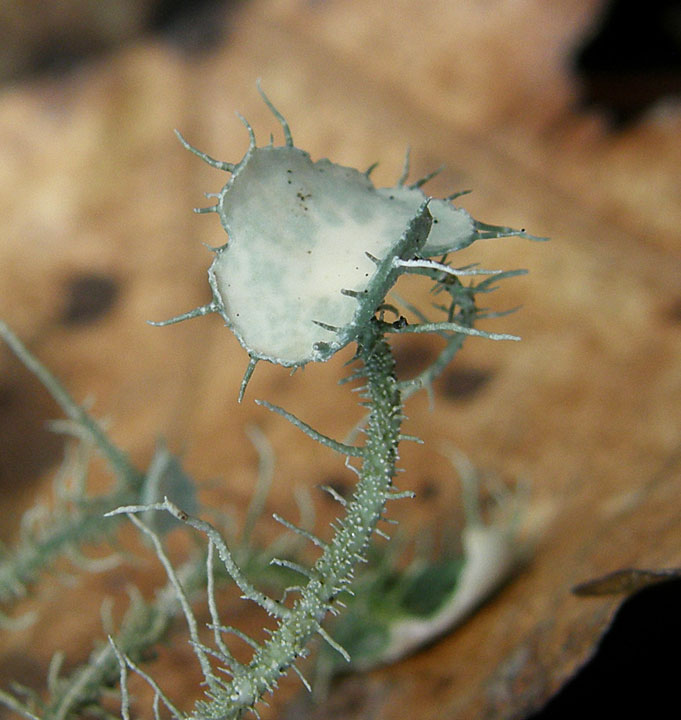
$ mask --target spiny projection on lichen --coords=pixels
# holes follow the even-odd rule
[[[490,291],[497,280],[514,275],[472,266],[453,268],[447,256],[483,238],[527,233],[481,223],[450,203],[454,195],[441,200],[427,197],[421,189],[431,175],[407,186],[409,159],[395,187],[377,189],[370,180],[371,168],[364,173],[323,160],[313,162],[308,153],[294,146],[289,124],[261,91],[263,99],[283,129],[285,145],[257,147],[254,131],[242,117],[251,141],[244,157],[236,164],[218,161],[181,140],[188,149],[216,169],[230,173],[231,177],[216,197],[216,205],[198,211],[218,214],[229,241],[216,249],[209,271],[212,302],[157,325],[213,313],[220,314],[250,355],[240,392],[240,399],[258,360],[296,368],[312,361],[325,361],[347,344],[356,341],[360,369],[352,374],[363,381],[360,402],[369,409],[363,446],[335,441],[278,406],[262,403],[314,439],[346,457],[346,466],[359,477],[350,501],[328,489],[344,508],[344,518],[332,524],[332,538],[324,539],[277,516],[278,522],[315,546],[319,557],[310,567],[283,557],[271,562],[300,575],[303,583],[287,590],[298,597],[291,604],[261,592],[234,559],[233,549],[214,527],[168,501],[120,506],[108,516],[126,515],[149,538],[168,575],[187,622],[193,648],[204,676],[207,696],[186,716],[113,637],[109,646],[119,668],[124,720],[130,716],[127,675],[130,669],[148,681],[155,693],[155,713],[162,702],[176,720],[207,718],[239,718],[276,688],[279,678],[294,669],[309,688],[296,663],[308,655],[307,642],[317,634],[347,662],[349,654],[322,626],[325,616],[341,607],[338,596],[350,592],[356,564],[365,561],[369,541],[384,519],[387,502],[414,495],[393,486],[400,441],[404,398],[421,388],[428,389],[468,335],[515,340],[515,335],[488,333],[473,326],[479,318],[491,316],[478,310],[475,295]],[[163,525],[149,519],[161,510],[203,534],[208,540],[205,571],[213,641],[211,648],[200,640],[198,626],[184,583],[166,555],[160,533]],[[265,610],[277,624],[266,643],[258,643],[221,621],[214,593],[214,563],[219,563],[247,598]],[[433,333],[443,338],[446,346],[432,364],[413,379],[398,381],[386,334]],[[421,276],[432,282],[437,301],[428,313],[401,302],[416,322],[408,321],[386,297],[404,274]],[[223,636],[232,634],[253,648],[249,662],[237,662]],[[490,276],[476,284],[476,275]],[[394,323],[384,317],[395,312]]]
[[[475,268],[457,268],[433,259],[468,246],[477,239],[515,235],[530,237],[525,232],[481,223],[450,202],[458,193],[441,200],[430,198],[420,189],[432,174],[408,185],[408,154],[402,175],[394,187],[376,188],[367,173],[324,160],[313,161],[308,153],[295,146],[288,123],[258,86],[261,96],[283,129],[285,144],[258,147],[252,126],[240,116],[249,133],[249,149],[237,164],[218,161],[193,147],[177,133],[184,146],[210,165],[232,175],[216,195],[217,203],[197,211],[217,213],[230,241],[214,249],[215,256],[208,273],[213,297],[210,303],[156,325],[163,325],[210,313],[219,313],[235,334],[251,358],[240,392],[240,398],[258,360],[266,360],[293,368],[314,361],[324,361],[356,338],[401,274],[441,273],[452,277],[493,272]],[[421,331],[471,330],[431,325]]]
[[[246,709],[252,709],[262,696],[275,688],[279,679],[291,669],[298,672],[295,662],[307,655],[307,643],[317,634],[349,662],[349,655],[324,629],[321,623],[338,596],[349,589],[355,565],[365,560],[369,541],[382,517],[387,500],[412,496],[392,488],[402,418],[398,384],[394,374],[394,362],[388,345],[383,338],[382,324],[373,320],[362,334],[358,353],[367,370],[367,393],[372,406],[366,432],[367,438],[358,485],[352,498],[345,506],[346,512],[331,540],[326,542],[306,531],[296,528],[323,551],[312,567],[298,566],[308,582],[297,590],[299,596],[290,608],[256,589],[243,575],[234,562],[230,549],[216,530],[206,522],[193,518],[169,501],[151,506],[131,506],[119,508],[111,514],[127,514],[143,532],[151,538],[171,580],[176,584],[179,597],[183,598],[182,588],[155,532],[137,518],[137,514],[153,509],[164,510],[203,533],[246,598],[260,606],[277,621],[277,626],[263,645],[251,641],[254,651],[251,659],[246,665],[238,662],[216,634],[216,647],[209,650],[199,642],[195,617],[187,602],[181,600],[196,653],[202,668],[208,689],[206,699],[198,701],[190,718],[238,718]],[[232,675],[231,682],[225,682],[214,673],[208,655],[218,658],[224,671]],[[213,626],[232,633],[236,631],[223,625],[218,616],[214,600],[209,598]],[[139,669],[121,653],[120,658],[126,668]],[[174,715],[177,711],[165,696],[159,695]],[[288,528],[296,527],[284,521]]]

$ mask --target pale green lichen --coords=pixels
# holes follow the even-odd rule
[[[215,250],[216,256],[208,272],[214,300],[209,304],[166,322],[173,322],[209,312],[219,312],[253,360],[263,359],[287,366],[299,366],[311,361],[323,361],[355,339],[401,274],[414,272],[416,268],[429,267],[453,274],[468,274],[428,259],[464,248],[479,238],[527,234],[510,228],[491,226],[475,221],[465,210],[453,206],[449,199],[430,199],[420,189],[427,178],[407,186],[408,161],[396,187],[376,188],[367,174],[323,159],[313,162],[308,153],[294,146],[288,123],[263,94],[263,98],[283,127],[286,145],[257,147],[253,131],[245,120],[251,140],[246,156],[237,164],[215,161],[183,141],[185,146],[215,167],[230,172],[232,176],[217,195],[217,203],[201,212],[217,212],[230,241]]]
[[[125,633],[112,633],[110,645],[99,649],[83,672],[64,683],[67,700],[59,699],[60,720],[97,700],[97,688],[119,672],[124,719],[130,716],[127,674],[130,669],[148,681],[155,693],[155,713],[161,701],[176,720],[235,719],[255,709],[265,693],[274,691],[280,678],[307,656],[309,640],[318,635],[347,662],[350,654],[323,626],[326,615],[343,606],[338,596],[351,591],[356,565],[366,560],[372,534],[387,536],[377,525],[385,518],[386,501],[413,496],[393,486],[400,441],[413,438],[401,434],[404,398],[421,388],[429,389],[468,335],[515,340],[513,335],[488,333],[473,327],[478,319],[491,316],[477,310],[476,295],[490,291],[495,281],[518,273],[452,267],[445,256],[483,238],[526,233],[480,223],[449,201],[428,198],[420,189],[428,177],[407,186],[408,161],[395,188],[376,188],[366,174],[322,160],[313,162],[308,154],[294,146],[287,121],[262,95],[284,132],[285,145],[259,147],[247,122],[251,145],[239,164],[217,161],[184,142],[185,146],[214,167],[232,174],[213,206],[199,211],[218,213],[229,242],[217,248],[209,273],[212,302],[159,325],[217,312],[232,329],[251,358],[239,397],[259,359],[293,367],[327,359],[350,342],[357,342],[355,360],[361,365],[349,378],[363,382],[360,397],[369,410],[362,446],[334,441],[279,407],[263,402],[313,438],[346,457],[346,466],[359,476],[355,491],[348,501],[329,489],[345,510],[328,540],[276,516],[279,523],[316,547],[317,559],[309,566],[288,557],[272,557],[272,565],[302,577],[302,584],[290,587],[278,599],[258,588],[244,567],[245,544],[230,542],[213,526],[189,512],[194,498],[186,478],[172,459],[159,457],[146,476],[134,470],[87,413],[73,403],[55,381],[52,389],[68,416],[86,430],[110,463],[125,492],[122,506],[107,513],[108,517],[126,515],[149,538],[169,577],[169,587],[179,600],[207,690],[188,715],[179,710],[138,663],[139,644],[125,640]],[[440,612],[464,611],[500,578],[508,564],[488,534],[471,531],[467,547],[471,562],[462,569],[461,582],[468,590],[459,598],[448,596]],[[259,643],[221,621],[215,596],[215,565],[235,582],[245,597],[266,610],[276,623],[267,641]],[[160,535],[169,526],[154,515],[160,510],[203,534],[209,543],[203,573],[186,576],[171,565]],[[431,365],[411,379],[397,381],[387,334],[436,333],[446,345]],[[394,323],[384,320],[386,296],[402,274],[420,275],[432,282],[434,294],[441,294],[436,320],[406,302],[400,302],[411,321],[398,314]],[[202,642],[190,597],[196,578],[205,577],[213,638],[211,647]],[[390,628],[385,658],[408,645],[402,635],[413,635],[414,617]],[[237,661],[223,635],[232,634],[252,647],[250,660]],[[32,720],[37,717],[32,705],[0,692],[0,700]],[[164,488],[185,494],[184,509],[169,499],[153,501]],[[463,285],[463,276],[492,275],[480,282]],[[445,618],[431,616],[429,628],[441,628]],[[5,337],[15,349],[22,347],[8,330]],[[164,626],[168,618],[165,607],[157,625]],[[129,502],[131,486],[142,496]],[[39,365],[33,368],[44,380],[49,377]]]
[[[106,568],[111,561],[94,563],[82,553],[82,547],[109,541],[114,526],[100,522],[102,514],[122,504],[157,501],[167,494],[192,510],[196,508],[195,485],[182,469],[180,461],[160,442],[147,473],[136,469],[125,453],[112,442],[101,423],[84,407],[77,403],[57,379],[28,349],[5,323],[0,320],[0,338],[5,341],[27,368],[35,374],[69,419],[53,423],[51,428],[73,439],[73,446],[55,480],[53,502],[50,507],[45,503],[30,508],[22,519],[19,541],[10,549],[0,549],[0,603],[4,611],[26,594],[30,586],[60,556],[67,555],[75,564]],[[99,452],[108,464],[116,482],[109,492],[93,495],[86,483],[90,458],[93,451]],[[6,618],[0,612],[0,621]]]
[[[405,567],[399,566],[399,557],[392,558],[386,553],[374,553],[374,565],[364,576],[361,591],[349,604],[348,611],[331,627],[334,635],[351,653],[353,669],[364,670],[394,662],[417,650],[458,625],[508,579],[527,559],[531,546],[530,539],[521,535],[521,521],[527,505],[527,487],[520,483],[510,490],[497,483],[484,481],[466,458],[458,454],[448,452],[459,474],[462,486],[465,523],[460,533],[461,546],[458,552],[445,544],[445,550],[435,559],[418,555]],[[319,662],[321,678],[343,668],[330,653],[324,653]],[[492,486],[492,508],[482,513],[480,494],[485,485]]]

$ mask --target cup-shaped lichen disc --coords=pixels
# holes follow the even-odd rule
[[[433,174],[407,186],[408,160],[397,186],[377,189],[365,173],[324,160],[313,162],[308,154],[294,146],[288,123],[261,91],[264,100],[283,128],[286,145],[258,148],[253,130],[242,117],[250,136],[249,150],[238,164],[219,161],[193,147],[177,134],[184,146],[213,167],[233,174],[220,192],[218,204],[197,212],[217,212],[230,241],[218,249],[208,274],[214,298],[210,303],[155,325],[165,325],[218,311],[252,358],[241,391],[260,358],[288,366],[299,366],[311,361],[325,361],[341,348],[359,337],[401,273],[438,267],[422,261],[462,249],[479,239],[515,235],[532,238],[523,231],[477,222],[465,210],[452,206],[449,199],[429,199],[420,188]],[[441,264],[441,271],[458,274]]]
[[[377,191],[364,173],[323,160],[313,163],[307,153],[291,146],[252,148],[220,195],[218,211],[229,238],[228,244],[219,249],[211,268],[211,284],[224,317],[251,356],[291,366],[321,358],[315,347],[337,347],[348,342],[348,329],[378,268],[366,253],[381,260],[389,256],[418,208],[401,201],[395,202]],[[379,303],[390,287],[377,294]]]

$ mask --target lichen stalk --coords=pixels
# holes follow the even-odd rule
[[[384,340],[381,323],[373,321],[360,340],[358,355],[364,365],[367,382],[366,395],[371,411],[366,431],[366,449],[355,492],[346,507],[346,515],[339,524],[336,533],[312,568],[311,578],[292,607],[290,615],[282,620],[267,642],[256,650],[250,663],[225,687],[211,688],[208,700],[199,700],[190,716],[195,720],[210,718],[228,720],[239,718],[256,704],[265,693],[274,689],[280,677],[292,667],[298,658],[307,656],[306,645],[315,634],[321,634],[325,640],[333,642],[320,625],[336,599],[349,585],[356,565],[366,559],[367,547],[391,495],[395,470],[402,417],[402,405],[399,388],[394,371],[394,360],[388,343]],[[338,645],[337,649],[342,655],[344,650]]]

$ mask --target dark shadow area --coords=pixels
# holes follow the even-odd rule
[[[438,388],[442,395],[451,401],[461,401],[470,399],[477,395],[486,388],[494,376],[493,371],[481,368],[471,367],[456,365],[445,372],[438,384]]]
[[[681,2],[677,0],[649,0],[645,2],[632,2],[628,0],[611,0],[591,35],[576,53],[575,70],[582,86],[581,108],[590,108],[605,112],[616,129],[634,121],[661,98],[681,95]]]
[[[20,522],[20,513],[16,512],[23,504],[22,499],[35,492],[35,484],[41,473],[57,464],[62,456],[64,443],[63,438],[48,429],[48,421],[63,416],[56,404],[32,374],[2,346],[0,351],[5,353],[3,374],[0,380],[0,491],[3,495],[4,516],[0,529],[0,541],[7,542]]]
[[[226,26],[225,21],[228,10],[239,5],[239,0],[199,0],[192,2],[188,0],[161,0],[152,15],[148,28],[150,32],[160,34],[168,41],[187,53],[201,53],[213,48],[223,39]]]
[[[66,301],[60,320],[65,325],[84,325],[93,323],[105,315],[115,304],[120,291],[115,279],[109,276],[92,273],[76,275],[67,280],[64,294]]]
[[[105,4],[90,6],[86,14],[65,6],[48,24],[21,11],[21,0],[12,0],[17,7],[7,6],[13,21],[9,31],[13,40],[11,49],[0,50],[0,82],[15,82],[34,76],[60,76],[75,70],[83,63],[132,42],[145,35],[155,35],[185,53],[196,54],[210,50],[223,39],[228,25],[229,11],[241,4],[238,0],[149,0],[136,6],[123,4],[112,9]]]
[[[642,590],[627,599],[619,610],[591,660],[537,713],[530,716],[525,720],[583,720],[609,718],[652,718],[675,717],[678,713],[678,673],[679,641],[681,637],[681,580],[672,580],[659,583]],[[582,602],[598,602],[598,598],[586,599]]]

